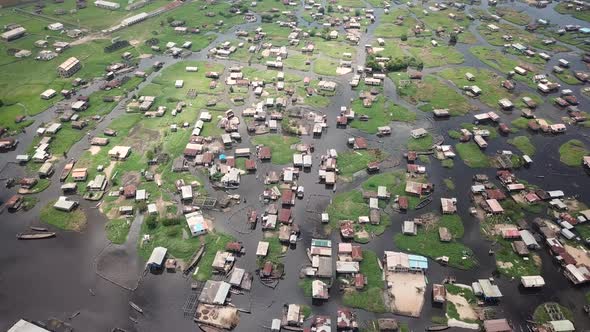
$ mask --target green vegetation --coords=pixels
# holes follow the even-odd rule
[[[461,296],[466,299],[468,303],[473,304],[477,303],[477,299],[471,288],[461,287],[454,284],[446,284],[445,287],[446,291],[450,294],[457,295]]]
[[[479,98],[482,102],[491,107],[496,108],[498,104],[498,100],[511,97],[510,93],[501,86],[502,81],[503,79],[494,73],[488,70],[471,67],[460,67],[456,68],[449,68],[444,70],[439,73],[440,76],[453,82],[460,90],[463,86],[476,85],[483,90]],[[466,77],[465,78],[466,73],[471,73],[476,77],[475,81],[468,81]]]
[[[464,229],[462,222],[458,215],[443,215],[438,222],[432,224],[419,227],[418,233],[415,237],[399,233],[395,235],[394,239],[396,246],[403,250],[427,256],[433,259],[443,256],[449,257],[449,266],[455,267],[461,269],[470,269],[476,266],[476,262],[472,250],[456,240],[463,236]],[[440,242],[438,227],[446,227],[453,236],[452,242]]]
[[[568,308],[558,303],[552,302],[548,302],[538,305],[533,314],[533,318],[535,322],[541,324],[545,324],[552,320],[545,308],[545,305],[554,305],[558,307],[567,320],[574,322],[574,317],[572,311]]]
[[[565,164],[569,166],[581,166],[582,164],[583,157],[589,155],[590,153],[582,141],[575,139],[573,139],[561,145],[559,149],[560,161]]]
[[[464,56],[452,46],[448,46],[440,44],[434,48],[428,39],[411,39],[406,42],[410,46],[409,53],[415,57],[424,61],[424,67],[438,67],[450,64],[460,64],[464,62]]]
[[[574,85],[578,85],[583,83],[577,79],[572,72],[568,70],[564,70],[563,72],[559,73],[552,72],[554,73],[552,74],[558,78],[558,79],[567,84]]]
[[[454,190],[456,187],[456,186],[451,178],[444,178],[443,181],[446,187],[450,190]]]
[[[513,138],[508,140],[508,143],[514,146],[524,154],[528,155],[532,157],[535,153],[536,149],[535,147],[527,136],[517,136]]]
[[[113,243],[117,244],[121,244],[125,243],[131,225],[131,221],[126,219],[115,219],[109,221],[105,226],[107,234],[107,238]]]
[[[513,250],[510,242],[501,238],[501,235],[497,237],[497,242],[500,247],[495,254],[496,262],[498,270],[501,274],[511,277],[518,278],[522,276],[539,275],[540,273],[540,268],[535,261],[541,259],[536,254],[532,253],[528,255],[528,260],[525,260],[516,253]]]
[[[505,20],[513,23],[518,25],[522,25],[522,26],[526,25],[532,21],[531,17],[527,14],[523,12],[515,10],[515,9],[507,7],[490,7],[490,11],[494,12]]]
[[[368,201],[363,198],[361,191],[357,190],[350,191],[338,194],[333,198],[331,204],[326,208],[330,216],[329,230],[339,230],[340,224],[342,220],[350,220],[354,222],[355,231],[360,231],[364,229],[365,231],[378,235],[382,234],[391,223],[390,218],[386,215],[382,214],[380,222],[378,225],[368,224],[361,225],[357,223],[359,216],[368,216],[370,211]],[[355,238],[356,242],[364,243],[368,242],[368,239],[359,238]]]
[[[386,102],[384,96],[378,96],[373,102],[370,107],[363,106],[363,101],[360,99],[355,100],[352,104],[352,108],[355,113],[359,115],[366,115],[370,118],[366,121],[355,120],[351,123],[351,127],[355,128],[368,133],[373,134],[378,132],[378,127],[387,125],[392,121],[410,122],[415,120],[416,115],[412,112],[401,106]]]
[[[337,76],[336,69],[340,63],[336,60],[331,60],[327,58],[322,57],[315,60],[313,64],[313,70],[316,74],[321,75],[332,76]]]
[[[84,212],[79,208],[77,208],[71,212],[66,212],[55,209],[53,206],[57,200],[51,200],[46,206],[41,209],[40,214],[40,219],[45,223],[47,223],[64,230],[81,231],[85,227],[86,223],[86,216]]]
[[[419,138],[415,138],[411,137],[408,139],[407,146],[408,150],[415,151],[426,151],[431,150],[434,143],[433,138],[431,134],[427,134],[426,136]]]
[[[441,161],[441,165],[446,168],[452,168],[454,167],[454,163],[453,159],[448,158]]]
[[[421,80],[409,80],[408,74],[402,73],[390,73],[389,76],[395,84],[399,95],[405,100],[413,104],[423,103],[418,108],[423,111],[431,111],[434,109],[448,109],[452,116],[464,115],[473,109],[465,97],[452,88],[440,81],[436,77],[430,76],[426,76]]]
[[[588,11],[584,10],[579,11],[574,8],[568,8],[568,3],[559,3],[554,7],[555,11],[561,14],[571,15],[576,18],[588,22],[590,22],[590,14]]]
[[[361,185],[364,190],[378,191],[378,186],[385,186],[392,196],[399,195],[406,195],[405,191],[406,183],[406,174],[402,171],[393,171],[395,172],[383,173],[371,177]],[[416,196],[408,196],[408,201],[409,209],[414,209],[420,201],[420,198]],[[426,177],[416,177],[411,179],[412,181],[419,182],[426,182]]]
[[[294,151],[291,146],[300,142],[300,139],[296,137],[278,135],[277,133],[273,135],[267,135],[257,136],[252,139],[252,143],[255,145],[262,145],[270,147],[272,154],[271,161],[276,164],[287,164],[291,162]]]
[[[350,151],[338,154],[338,163],[340,172],[340,176],[346,178],[350,178],[356,173],[366,168],[368,163],[376,161],[381,161],[385,159],[388,155],[377,149],[372,150],[364,150]]]
[[[353,308],[357,308],[376,313],[383,313],[388,311],[383,299],[384,283],[382,276],[382,272],[378,263],[378,257],[373,251],[367,250],[363,250],[363,259],[360,263],[360,272],[366,276],[367,280],[367,284],[364,290],[359,291],[355,290],[346,291],[343,297],[343,304]]]
[[[411,29],[417,24],[417,20],[413,17],[412,17],[407,9],[397,8],[392,10],[389,15],[383,16],[382,15],[382,19],[377,27],[374,32],[374,37],[393,38],[399,38],[403,36],[407,36],[411,34]],[[403,23],[400,25],[393,24],[397,16],[403,16],[404,18]]]
[[[528,123],[530,120],[523,117],[519,117],[511,122],[512,126],[517,128],[520,129],[527,129],[528,127]]]
[[[501,37],[504,35],[511,35],[513,38],[511,43],[520,43],[524,45],[529,45],[534,48],[535,48],[557,52],[564,52],[570,50],[567,47],[557,44],[544,45],[543,40],[545,39],[536,34],[531,33],[519,27],[504,23],[496,23],[494,24],[500,28],[497,32],[490,31],[486,24],[483,24],[478,27],[479,34],[491,44],[495,46],[504,46],[505,40]]]
[[[195,279],[202,281],[207,280],[211,277],[212,271],[212,263],[217,252],[221,250],[225,250],[225,246],[230,242],[234,240],[231,236],[224,234],[209,233],[205,235],[197,237],[190,237],[190,231],[185,223],[174,223],[167,226],[162,221],[158,221],[157,218],[147,217],[141,228],[141,234],[150,234],[150,241],[142,244],[140,239],[138,245],[138,252],[143,259],[147,259],[155,247],[161,246],[167,248],[170,256],[187,262],[199,248],[201,244],[205,244],[205,251],[198,265],[199,270]]]
[[[448,320],[446,317],[442,316],[434,316],[432,317],[431,318],[431,322],[435,324],[445,325],[447,324]]]
[[[467,166],[474,168],[478,168],[489,167],[489,159],[474,142],[469,142],[467,143],[460,143],[455,145],[455,148],[461,158]]]

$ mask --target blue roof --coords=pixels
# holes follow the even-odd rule
[[[226,155],[224,154],[220,154],[219,157],[220,160],[225,160],[226,159]]]
[[[585,33],[590,33],[590,28],[586,27],[579,29],[580,32]]]
[[[205,228],[203,224],[202,223],[198,223],[193,226],[193,230],[196,232],[201,232],[205,230]]]
[[[427,269],[428,267],[428,262],[426,257],[422,256],[409,254],[408,256],[410,268]]]

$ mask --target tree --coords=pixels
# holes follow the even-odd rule
[[[332,5],[331,4],[327,6],[327,9],[328,13],[332,13],[334,10]]]
[[[152,229],[156,228],[158,223],[157,218],[155,215],[150,215],[146,217],[145,222],[147,226],[150,229]]]
[[[325,11],[324,7],[320,7],[318,11],[319,13],[324,14],[325,12]]]
[[[173,22],[174,20],[175,19],[171,16],[169,16],[168,18],[167,16],[167,21],[169,24]]]
[[[403,33],[400,37],[401,40],[403,41],[407,41],[408,37],[406,33]]]
[[[455,45],[457,43],[458,37],[456,32],[452,32],[450,35],[449,44],[451,45]]]
[[[361,13],[360,9],[356,8],[354,13],[356,17],[358,17],[362,14]]]

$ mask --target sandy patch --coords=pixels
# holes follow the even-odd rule
[[[91,34],[93,35],[89,35],[76,40],[69,44],[73,46],[83,44],[90,41],[97,40],[99,40],[108,39],[98,34]]]
[[[104,170],[105,175],[107,179],[110,179],[112,172],[113,171],[116,164],[116,161],[111,161],[108,167],[107,166]]]
[[[578,248],[580,247],[575,247],[565,244],[565,248],[568,253],[574,257],[579,264],[583,264],[587,266],[590,266],[590,258],[589,253],[585,250]]]
[[[424,275],[417,273],[396,273],[388,272],[386,276],[388,287],[388,294],[391,299],[390,308],[395,313],[415,317],[419,317],[424,303],[424,296],[426,285]]]
[[[467,329],[478,330],[480,329],[480,326],[478,324],[472,323],[468,323],[464,322],[451,318],[450,320],[449,318],[447,325],[451,327],[455,327]]]
[[[509,269],[513,267],[513,263],[509,262],[505,262],[497,261],[496,264],[499,267],[505,269]]]
[[[129,42],[131,46],[137,46],[137,45],[141,43],[139,42],[141,41],[137,40],[133,39],[135,40],[130,40]]]
[[[471,305],[467,301],[465,298],[459,295],[447,293],[446,299],[454,304],[461,319],[477,320],[478,318],[476,313]]]
[[[142,59],[148,59],[153,57],[153,54],[140,54],[139,58]]]
[[[265,49],[261,51],[261,55],[264,57],[268,57],[270,55],[270,51],[269,49]]]
[[[90,151],[91,155],[95,155],[99,153],[101,149],[101,147],[99,146],[92,146],[89,149],[89,153]]]
[[[352,72],[352,68],[346,67],[337,67],[336,72],[339,75],[345,75]]]

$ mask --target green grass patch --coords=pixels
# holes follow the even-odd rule
[[[456,240],[463,236],[464,229],[461,219],[458,215],[443,215],[436,224],[423,227],[419,227],[417,236],[410,236],[399,233],[395,235],[394,240],[397,246],[401,249],[418,254],[427,256],[433,259],[443,256],[449,256],[449,266],[461,269],[473,269],[477,264],[472,251],[467,247]],[[439,236],[438,227],[445,227],[450,231],[454,239],[450,242],[440,242]]]
[[[456,187],[452,179],[450,178],[444,178],[443,181],[446,187],[450,190],[454,190]]]
[[[452,46],[443,45],[441,41],[437,47],[432,46],[430,40],[424,39],[411,39],[406,42],[409,46],[409,53],[415,57],[423,60],[425,67],[438,67],[450,64],[460,64],[464,62],[464,56]]]
[[[446,168],[452,168],[454,167],[454,163],[453,159],[448,158],[441,161],[441,165]]]
[[[46,206],[41,209],[40,214],[40,219],[44,222],[64,230],[81,231],[85,227],[86,223],[86,216],[84,212],[79,208],[77,208],[71,212],[66,212],[57,210],[53,206],[57,200],[51,200]]]
[[[583,157],[589,155],[590,153],[582,141],[574,139],[562,144],[559,149],[560,161],[565,164],[569,166],[581,166],[582,164]]]
[[[276,134],[268,135],[257,136],[252,139],[252,143],[256,145],[262,145],[270,147],[272,153],[272,157],[271,159],[272,163],[281,165],[282,164],[287,164],[292,162],[292,156],[294,151],[291,146],[300,142],[300,138],[289,136],[284,136]]]
[[[558,303],[552,302],[547,302],[537,306],[533,314],[533,318],[536,323],[543,324],[549,323],[552,319],[545,309],[545,305],[554,305],[558,307],[567,320],[574,322],[574,317],[572,311],[568,308]]]
[[[415,138],[411,137],[408,139],[407,146],[408,150],[415,151],[427,151],[431,149],[434,143],[433,138],[431,134],[427,134],[426,136],[419,138]]]
[[[521,276],[540,275],[540,267],[535,264],[535,259],[533,258],[536,254],[532,253],[528,255],[528,261],[514,252],[509,241],[504,240],[500,237],[497,237],[497,242],[500,247],[495,253],[496,263],[499,272],[508,277],[520,278]]]
[[[117,244],[121,244],[125,243],[131,224],[131,222],[126,219],[115,219],[109,221],[105,226],[107,234],[107,238],[113,243]]]
[[[315,60],[313,64],[313,70],[316,74],[320,75],[331,76],[335,76],[337,75],[336,70],[339,64],[338,60],[333,60],[326,58],[321,57]]]
[[[356,128],[366,133],[374,134],[378,132],[378,127],[388,125],[391,121],[410,122],[414,121],[416,117],[415,114],[404,107],[386,102],[384,96],[378,96],[373,102],[370,107],[364,107],[361,99],[355,100],[352,104],[353,111],[360,115],[366,115],[370,118],[366,121],[355,120],[351,123],[351,127]]]
[[[536,149],[535,147],[527,136],[517,136],[513,138],[508,140],[508,143],[514,146],[524,154],[528,155],[532,157],[535,153]]]
[[[435,109],[449,109],[449,113],[453,116],[463,115],[475,108],[469,104],[467,99],[453,88],[443,83],[433,76],[427,76],[420,80],[409,80],[407,74],[403,73],[390,73],[389,76],[393,81],[396,86],[399,96],[410,103],[415,104],[422,104],[418,109],[429,112]]]
[[[376,149],[374,150],[367,150],[349,151],[342,153],[338,154],[338,167],[340,172],[340,176],[345,178],[349,178],[356,173],[366,168],[368,163],[376,161],[380,161],[384,160],[388,156],[380,150]]]
[[[367,250],[363,250],[363,261],[360,262],[360,272],[366,276],[367,280],[367,284],[364,290],[360,291],[354,290],[346,292],[343,297],[343,304],[349,307],[357,308],[376,313],[383,313],[388,311],[383,299],[384,283],[382,276],[382,272],[378,263],[378,257],[373,251]]]
[[[466,165],[473,168],[481,168],[490,166],[489,160],[485,153],[483,153],[479,147],[473,142],[469,142],[467,143],[460,143],[455,145],[455,149],[456,149],[459,155]]]

